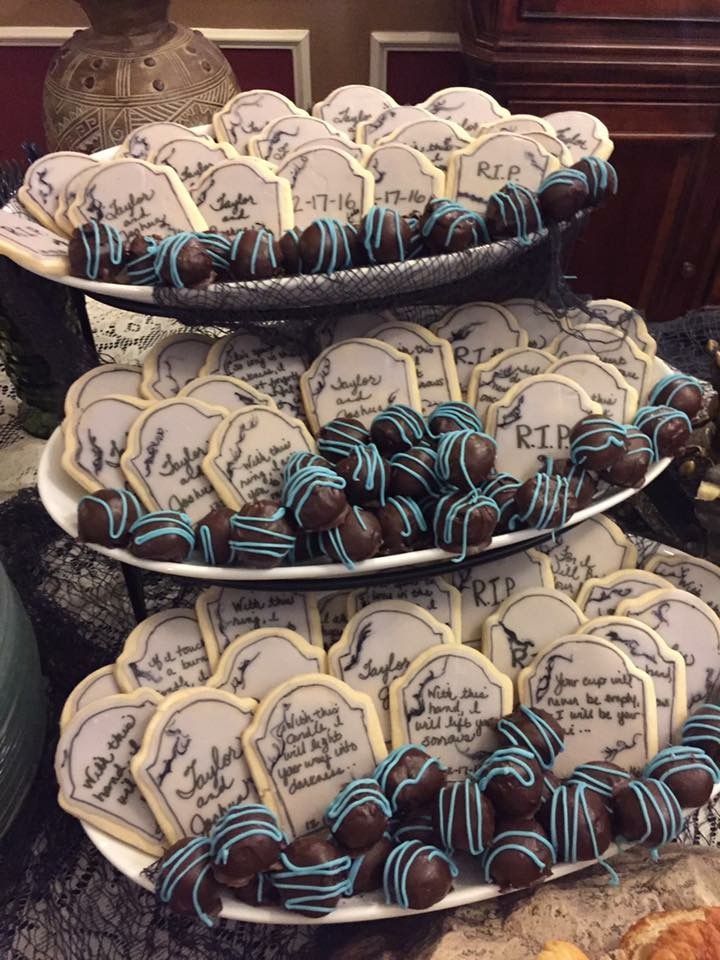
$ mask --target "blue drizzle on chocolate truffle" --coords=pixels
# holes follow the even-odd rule
[[[218,886],[214,880],[211,870],[212,865],[211,840],[207,837],[196,837],[191,839],[181,840],[171,848],[159,862],[156,877],[156,888],[159,899],[177,912],[186,913],[193,912],[208,928],[213,926],[212,916],[219,914],[221,906]]]

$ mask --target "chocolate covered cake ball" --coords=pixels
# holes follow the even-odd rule
[[[585,860],[600,859],[612,842],[613,832],[609,813],[601,797],[581,783],[561,785],[552,795],[547,813],[550,840],[556,850],[559,861],[573,863]]]
[[[128,282],[135,285],[156,286],[160,281],[156,269],[156,255],[159,241],[155,237],[136,234],[131,239],[127,247],[127,254],[128,260],[126,269]]]
[[[645,843],[651,846],[654,854],[656,848],[675,839],[681,832],[683,825],[683,819],[680,806],[675,796],[667,785],[659,780],[643,779],[632,779],[613,793],[612,808],[619,833],[627,841]]]
[[[434,439],[439,439],[443,434],[460,430],[469,430],[482,433],[484,429],[483,424],[475,409],[469,404],[458,401],[449,401],[440,404],[431,412],[427,419],[427,434]]]
[[[536,817],[546,831],[549,828],[548,819],[550,807],[550,802],[554,794],[563,782],[551,771],[543,769],[542,776],[543,785],[540,804]]]
[[[401,815],[426,807],[432,804],[447,780],[446,768],[437,758],[433,757],[421,746],[409,744],[394,749],[378,766],[373,775],[390,802],[392,811]]]
[[[290,275],[295,275],[302,272],[302,268],[300,252],[300,233],[296,228],[292,228],[284,233],[278,241],[280,249],[284,271]]]
[[[609,483],[617,486],[638,488],[642,486],[648,469],[654,459],[654,450],[651,440],[640,430],[635,427],[627,426],[625,430],[626,448],[624,453],[608,468],[600,471],[600,476]]]
[[[377,556],[382,547],[382,531],[379,521],[371,512],[358,506],[353,506],[346,514],[341,524],[333,529],[321,533],[320,542],[324,553],[334,561],[342,563],[349,569],[354,569],[355,563]]]
[[[550,876],[552,867],[556,861],[555,851],[546,834],[538,822],[532,819],[514,819],[506,818],[498,825],[496,835],[484,859],[485,882],[499,885],[501,890],[517,889],[533,885],[545,877]]]
[[[490,238],[484,218],[479,214],[469,210],[460,204],[448,201],[439,203],[430,213],[424,216],[421,229],[426,248],[433,254],[456,253],[489,242]]]
[[[97,544],[108,548],[125,547],[130,540],[130,529],[143,512],[141,505],[135,494],[129,490],[121,489],[98,489],[93,494],[83,496],[78,505],[78,536],[81,542]]]
[[[372,422],[370,429],[371,438],[378,448],[383,456],[390,458],[396,454],[414,447],[423,440],[425,433],[425,425],[423,417],[411,407],[403,404],[395,404],[377,415]]]
[[[478,553],[490,544],[499,518],[499,508],[494,500],[479,493],[452,492],[443,496],[437,501],[433,522],[433,532],[436,546],[457,556],[458,560],[463,560],[470,554]]]
[[[210,834],[214,876],[220,883],[232,887],[242,887],[248,883],[258,874],[266,872],[278,863],[280,853],[287,847],[286,836],[279,827],[274,813],[263,804],[233,804],[215,823]]]
[[[383,507],[376,508],[375,514],[381,526],[385,552],[391,554],[402,553],[426,548],[431,544],[432,536],[428,523],[419,505],[413,500],[403,497],[390,497]]]
[[[720,782],[720,770],[715,762],[700,748],[686,746],[669,746],[656,755],[654,759],[647,764],[643,773],[644,778],[656,779],[665,783],[675,796],[681,808],[696,808],[701,806],[710,798],[714,785]]]
[[[322,456],[305,451],[299,451],[290,455],[283,468],[282,476],[283,484],[287,484],[293,475],[303,468],[313,466],[322,467],[329,470],[333,470],[332,463]]]
[[[362,266],[367,265],[367,257],[360,236],[358,229],[354,225],[347,223],[344,228],[350,251],[351,262],[352,266]]]
[[[359,445],[367,445],[370,441],[370,433],[358,419],[341,417],[331,421],[320,428],[317,444],[319,453],[334,464],[346,457]]]
[[[531,817],[539,807],[543,790],[541,767],[533,752],[519,747],[511,747],[498,750],[489,756],[474,774],[474,778],[497,811],[508,817]]]
[[[493,500],[496,504],[499,512],[496,533],[506,532],[510,520],[514,514],[515,508],[515,496],[521,484],[517,478],[505,472],[493,475],[481,488],[481,493]]]
[[[655,384],[648,397],[648,405],[652,406],[665,405],[684,412],[691,419],[697,415],[703,405],[703,392],[701,383],[695,378],[679,372],[665,376]]]
[[[349,876],[349,883],[350,895],[354,895],[376,891],[382,886],[384,867],[390,853],[395,845],[389,834],[386,833],[365,852],[353,858]]]
[[[303,272],[313,274],[330,274],[336,271],[350,268],[354,265],[352,241],[343,223],[334,219],[322,218],[314,221],[302,232],[299,243],[299,249]]]
[[[232,242],[226,235],[210,232],[199,232],[195,236],[210,257],[215,275],[215,280],[229,280],[229,272]]]
[[[439,837],[434,825],[432,815],[418,810],[411,810],[395,820],[391,826],[392,839],[398,844],[410,840],[418,840],[424,844],[439,845]]]
[[[466,852],[476,856],[480,855],[487,849],[493,836],[495,824],[495,816],[493,808],[489,801],[482,793],[478,784],[470,779],[449,784],[441,790],[433,807],[433,822],[439,838],[439,846],[451,856],[457,852]]]
[[[259,873],[242,886],[231,888],[235,899],[250,906],[268,906],[277,904],[279,900],[277,893],[271,882],[268,874]]]
[[[641,408],[636,415],[633,425],[648,436],[653,446],[653,452],[656,460],[666,457],[673,457],[680,453],[689,440],[692,428],[687,414],[668,406],[647,406]]]
[[[442,434],[438,443],[436,472],[442,484],[464,491],[471,491],[482,485],[487,478],[494,465],[496,449],[496,441],[483,432],[465,430]]]
[[[510,529],[514,530],[523,525],[540,529],[562,527],[576,510],[577,506],[574,496],[570,493],[568,477],[539,473],[524,482],[517,491],[515,500],[517,513],[510,521]]]
[[[263,499],[242,506],[231,518],[231,537],[229,543],[232,561],[240,565],[256,569],[269,569],[278,565],[288,558],[296,543],[296,535],[287,512],[278,501]]]
[[[452,889],[453,880],[458,874],[458,869],[449,857],[436,847],[425,845],[415,839],[400,844],[392,850],[385,864],[383,876],[383,884],[386,904],[397,904],[407,909],[424,910],[443,899]]]
[[[155,258],[155,270],[162,284],[176,288],[196,288],[206,286],[214,280],[215,276],[212,259],[202,243],[192,233],[184,232],[164,238],[158,245]]]
[[[74,230],[68,243],[68,252],[70,275],[94,281],[109,282],[116,280],[128,261],[128,254],[123,237],[114,226],[93,220]]]
[[[284,907],[289,910],[311,917],[323,916],[331,912],[342,897],[349,893],[349,873],[351,865],[350,857],[343,854],[335,844],[316,835],[308,835],[294,840],[279,856],[281,869],[268,875]]]
[[[682,729],[682,744],[698,748],[702,750],[720,766],[720,706],[708,703],[704,703],[695,709],[693,713],[685,722]]]
[[[486,210],[485,219],[492,240],[517,239],[524,243],[529,242],[530,235],[540,230],[543,225],[542,215],[534,193],[515,181],[511,181],[499,191],[490,196]]]
[[[422,234],[421,222],[419,216],[410,216],[404,217],[410,232],[408,242],[408,259],[413,259],[422,256],[424,252],[424,239]]]
[[[538,202],[543,217],[546,222],[562,222],[570,219],[587,205],[590,197],[590,192],[585,174],[578,170],[566,168],[550,174],[542,183],[538,191]]]
[[[392,811],[388,800],[376,780],[369,778],[354,780],[342,790],[328,808],[325,815],[325,820],[336,842],[354,855],[367,850],[380,840],[387,830]]]
[[[416,500],[420,500],[427,496],[434,496],[440,489],[435,470],[438,455],[434,449],[423,446],[417,446],[396,454],[392,457],[389,484],[389,493],[394,496],[411,498]]]
[[[540,458],[543,464],[542,472],[567,478],[569,491],[576,500],[576,510],[580,510],[588,506],[592,500],[597,490],[597,484],[593,476],[589,471],[568,459],[558,459],[551,457],[544,456]]]
[[[570,460],[583,468],[598,471],[611,467],[626,452],[626,432],[624,426],[605,416],[590,415],[583,418],[573,427],[570,436]]]
[[[191,520],[185,513],[173,511],[160,511],[147,514],[139,519],[131,526],[129,550],[135,556],[150,560],[168,562],[183,562],[188,558],[195,544],[195,535]]]
[[[154,878],[157,897],[175,912],[198,917],[209,927],[213,926],[213,918],[218,916],[222,908],[219,886],[212,873],[211,840],[207,837],[183,838],[172,846],[158,863]]]
[[[363,446],[355,446],[348,456],[337,462],[335,466],[338,475],[344,479],[346,486],[346,495],[349,502],[356,505],[385,504],[390,471],[390,464],[382,457],[374,443]]]
[[[401,262],[408,259],[411,230],[405,219],[394,209],[382,206],[373,206],[365,216],[358,233],[365,252],[367,262],[371,265]]]
[[[632,775],[617,764],[607,761],[590,761],[576,767],[568,781],[570,783],[582,783],[590,790],[598,794],[606,805],[610,807],[614,791],[632,779]]]
[[[230,521],[234,511],[220,504],[216,504],[206,516],[196,524],[195,529],[196,543],[202,554],[204,562],[209,565],[216,566],[226,565],[231,559],[232,551],[229,543],[232,534]]]
[[[331,529],[339,525],[347,514],[349,507],[345,492],[346,482],[334,470],[317,466],[308,466],[295,471],[284,486],[282,496],[284,505],[299,527],[312,531],[319,531]]]
[[[605,200],[607,196],[616,194],[618,187],[618,178],[614,167],[606,161],[599,158],[590,156],[583,158],[573,165],[571,169],[579,171],[585,175],[588,186],[589,193],[588,206],[598,206]]]
[[[499,720],[497,724],[497,733],[512,746],[518,746],[530,751],[545,770],[551,770],[558,756],[565,749],[565,733],[557,720],[544,710],[520,705],[515,711]]]
[[[280,247],[273,234],[264,228],[242,230],[234,237],[230,252],[230,278],[235,281],[265,280],[280,275],[282,271],[282,255]]]

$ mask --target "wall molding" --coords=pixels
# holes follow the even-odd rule
[[[382,31],[370,33],[370,68],[369,83],[373,86],[385,90],[387,85],[387,54],[394,51],[415,51],[460,50],[461,46],[459,34],[450,32],[402,31]]]

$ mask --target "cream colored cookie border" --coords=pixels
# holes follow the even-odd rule
[[[576,114],[585,116],[591,118],[594,123],[593,135],[599,142],[598,146],[589,154],[583,154],[583,157],[590,156],[595,156],[601,159],[608,161],[614,150],[614,143],[610,138],[608,129],[604,123],[593,114],[586,111],[569,109],[550,112],[545,119],[550,123],[550,118],[570,114]],[[557,134],[557,127],[552,123],[551,125]]]
[[[646,396],[651,385],[651,376],[653,369],[653,359],[643,353],[633,339],[603,323],[588,323],[575,326],[572,330],[562,333],[547,347],[548,351],[559,357],[558,351],[562,348],[563,340],[570,338],[579,343],[585,333],[589,340],[588,346],[590,354],[594,352],[592,348],[592,333],[602,334],[605,338],[609,334],[617,344],[625,344],[635,362],[641,366],[645,372],[641,373],[639,386],[635,388],[638,393],[640,404],[644,403]],[[608,340],[599,340],[598,345],[602,348],[609,346]],[[621,374],[628,380],[620,366],[613,364],[619,369]],[[612,364],[612,359],[603,361]],[[567,354],[577,356],[582,354]],[[597,353],[598,359],[602,359]]]
[[[651,358],[655,358],[657,351],[657,342],[651,334],[644,318],[638,309],[622,301],[610,298],[602,298],[590,301],[585,304],[588,311],[598,309],[602,311],[606,308],[633,315],[629,325],[630,332],[627,334],[644,354]],[[571,315],[575,321],[584,318],[585,323],[599,323],[621,334],[625,332],[622,328],[616,327],[601,318],[593,318],[583,311],[578,310]]]
[[[317,665],[317,673],[327,675],[327,654],[323,648],[308,641],[297,631],[279,627],[262,627],[250,631],[237,637],[222,653],[214,671],[205,685],[224,690],[233,673],[237,658],[249,647],[266,640],[268,647],[273,639],[280,639],[291,645],[305,660],[314,660]],[[303,675],[311,673],[303,670]],[[250,696],[244,692],[241,696]],[[251,698],[259,700],[263,698]]]
[[[170,335],[157,342],[145,355],[142,362],[141,396],[153,402],[173,398],[166,398],[157,393],[153,386],[154,381],[160,376],[159,369],[159,359],[162,353],[169,347],[179,343],[188,342],[206,343],[208,347],[208,353],[215,343],[214,339],[206,335],[189,332],[182,332]],[[192,379],[197,379],[200,374],[198,370],[198,375]]]
[[[255,156],[239,156],[235,159],[231,159],[213,166],[200,177],[190,192],[202,217],[207,220],[209,229],[219,233],[223,232],[217,225],[213,226],[204,214],[204,203],[194,199],[201,197],[207,182],[225,171],[248,171],[267,187],[274,189],[274,203],[277,213],[277,230],[275,222],[265,227],[278,237],[295,226],[292,191],[289,181],[275,173],[275,166]],[[230,225],[229,230],[236,231],[243,228]],[[253,223],[248,224],[254,228]]]
[[[302,145],[288,155],[277,167],[277,176],[288,184],[291,192],[291,204],[293,208],[293,219],[295,215],[294,209],[295,193],[291,181],[290,165],[302,158],[322,154],[328,154],[334,157],[340,157],[347,165],[347,170],[352,177],[359,181],[361,200],[359,209],[361,219],[368,213],[374,202],[375,179],[369,170],[358,160],[345,150],[332,146],[331,142],[321,144],[314,141]],[[344,219],[338,211],[338,219]],[[312,164],[312,160],[308,160],[308,165]],[[333,180],[332,187],[337,185]],[[322,215],[323,211],[317,211]],[[348,192],[343,189],[343,193]]]
[[[645,562],[644,569],[657,574],[657,569],[662,563],[672,567],[680,567],[684,565],[695,569],[716,579],[718,592],[716,602],[720,608],[720,569],[716,564],[704,559],[681,553],[666,554],[662,553],[656,553]],[[686,587],[682,587],[679,581],[673,580],[668,580],[670,587],[674,585],[691,593]],[[701,595],[700,600],[709,603]]]
[[[624,394],[624,400],[622,404],[622,418],[613,417],[624,424],[631,424],[639,406],[639,397],[638,392],[625,378],[616,366],[601,360],[595,354],[574,354],[560,358],[556,358],[546,372],[551,373],[559,373],[572,379],[576,379],[563,372],[564,368],[574,363],[589,364],[602,370],[608,375],[615,384],[618,393]],[[581,379],[575,381],[582,385]]]
[[[114,662],[96,670],[89,674],[76,685],[68,696],[64,704],[59,721],[60,732],[62,732],[72,718],[79,710],[78,704],[81,699],[94,684],[105,677],[111,677],[117,691],[113,696],[123,692],[118,688],[114,675]],[[107,699],[103,697],[92,701],[87,706],[101,699]]]
[[[490,405],[488,409],[485,428],[487,433],[494,438],[496,430],[498,415],[501,410],[506,410],[513,406],[519,396],[540,382],[555,383],[570,390],[576,394],[580,402],[581,409],[586,410],[586,415],[602,415],[602,407],[591,399],[583,388],[568,378],[561,375],[545,373],[526,378],[513,385],[506,393],[503,398]]]
[[[616,570],[629,570],[637,567],[637,547],[632,543],[618,524],[610,518],[600,513],[559,534],[559,543],[561,550],[564,545],[564,538],[570,538],[571,542],[577,537],[582,536],[583,531],[588,531],[598,527],[602,528],[610,538],[613,543],[623,552]],[[558,540],[553,540],[546,554],[552,566],[552,556],[558,545]],[[573,599],[577,601],[577,593]]]
[[[320,118],[306,114],[304,115],[296,115],[296,119],[314,121],[314,128],[317,134],[308,140],[303,140],[295,145],[288,151],[287,156],[305,146],[310,144],[316,139],[336,139],[347,140],[352,143],[348,137],[332,124]],[[275,165],[275,161],[268,156],[263,156],[261,144],[270,140],[275,132],[275,128],[288,120],[288,115],[272,119],[261,132],[251,137],[248,143],[248,156],[255,157]]]
[[[453,95],[458,94],[468,96],[477,101],[480,100],[487,104],[492,113],[499,119],[508,119],[511,115],[511,111],[501,106],[497,100],[491,95],[485,91],[476,88],[459,85],[449,87],[436,91],[424,101],[416,105],[432,111],[431,107],[435,105],[438,100],[449,95]],[[477,128],[480,129],[483,123],[478,123]],[[439,116],[437,113],[432,115]]]
[[[150,162],[155,151],[151,150],[147,158],[137,158],[127,152],[133,138],[139,134],[158,127],[171,128],[178,133],[173,139],[198,140],[213,143],[213,139],[207,135],[194,132],[191,128],[170,119],[148,121],[130,131],[118,148],[116,155],[118,159],[141,159]],[[167,141],[167,132],[163,129],[161,146],[156,149],[161,149]],[[151,149],[154,144],[150,143]]]
[[[26,214],[16,212],[11,209],[0,210],[0,219],[4,221],[5,229],[9,229],[31,231],[35,238],[39,236],[43,238],[43,242],[57,246],[58,250],[35,252],[18,239],[0,234],[0,255],[4,255],[17,265],[35,273],[50,277],[62,277],[68,274],[70,268],[68,254],[67,239],[62,237],[57,230],[49,230],[41,224],[27,218]]]
[[[56,234],[63,235],[54,215],[50,215],[31,195],[27,183],[29,179],[38,167],[42,166],[52,159],[58,157],[69,156],[86,160],[86,165],[83,169],[91,170],[97,167],[99,161],[91,156],[75,151],[63,150],[49,153],[42,156],[32,163],[25,172],[22,184],[17,191],[17,198],[22,207],[40,224]],[[64,188],[72,177],[58,187],[58,204],[64,192]],[[82,171],[78,170],[73,176]]]
[[[209,170],[214,168],[226,161],[235,161],[241,157],[237,150],[229,143],[224,141],[214,141],[208,142],[202,139],[191,139],[180,137],[168,141],[162,144],[149,160],[159,166],[168,166],[177,173],[185,186],[187,182],[181,178],[180,173],[170,161],[170,158],[160,159],[161,153],[178,144],[185,143],[195,144],[199,142],[205,148],[212,153],[216,153],[225,160],[219,158],[218,163],[212,165]],[[186,187],[193,194],[195,188]],[[206,176],[207,171],[199,177]]]
[[[358,144],[365,145],[373,148],[382,137],[376,137],[372,143],[368,143],[367,136],[368,127],[376,125],[379,118],[392,111],[403,110],[409,107],[414,111],[422,111],[422,113],[413,113],[412,117],[416,119],[429,118],[435,116],[420,105],[407,105],[397,105],[383,109],[368,120],[362,121],[357,125],[355,139]],[[386,132],[389,133],[396,127],[403,124],[399,123]]]
[[[225,120],[231,113],[240,99],[259,94],[270,95],[278,101],[282,102],[288,109],[287,114],[281,114],[277,116],[309,116],[308,112],[298,106],[286,96],[276,91],[263,88],[251,89],[253,90],[242,91],[234,96],[229,102],[212,116],[212,127],[218,142],[227,142],[237,150],[237,144],[232,141],[231,136],[225,124]]]
[[[656,574],[642,568],[632,567],[624,567],[602,577],[594,577],[585,581],[578,592],[575,602],[584,612],[594,589],[606,589],[610,590],[627,581],[642,581],[644,577],[650,578],[647,592],[673,586],[670,582]],[[598,616],[591,619],[599,619]],[[621,598],[618,603],[622,602]]]
[[[327,119],[322,112],[329,108],[339,96],[346,93],[346,91],[356,90],[361,91],[367,95],[371,92],[374,94],[378,94],[389,103],[383,110],[399,106],[392,96],[387,92],[371,84],[353,83],[342,85],[332,90],[325,98],[314,103],[312,110],[312,116]]]
[[[496,354],[487,361],[475,365],[471,374],[467,389],[467,402],[477,411],[478,396],[480,389],[480,381],[485,373],[491,373],[504,364],[516,362],[517,358],[524,354],[530,353],[548,361],[548,368],[542,373],[547,373],[555,358],[548,350],[526,346],[511,347]],[[525,378],[517,382],[525,382]],[[488,403],[486,409],[492,405]],[[540,376],[540,373],[533,376]]]
[[[147,617],[135,626],[126,638],[121,651],[114,664],[114,674],[117,685],[124,692],[130,692],[140,686],[133,675],[130,665],[140,663],[148,651],[147,641],[149,632],[153,631],[170,620],[184,619],[190,619],[198,624],[198,632],[201,638],[203,648],[207,656],[207,648],[200,628],[195,609],[191,607],[172,607],[160,611]],[[208,655],[208,677],[211,673],[210,661]],[[142,648],[143,640],[145,643],[144,654]],[[158,691],[161,696],[169,696]]]
[[[91,166],[78,172],[66,182],[61,191],[55,216],[56,227],[62,234],[68,237],[72,235],[75,227],[68,217],[68,210],[76,198],[84,192],[86,184],[94,177],[100,167],[106,165],[111,161],[97,161],[95,168]],[[72,193],[72,198],[68,195]]]
[[[206,376],[199,376],[188,382],[178,393],[176,397],[187,397],[191,399],[197,399],[194,395],[195,391],[209,384],[219,382],[225,382],[246,393],[255,400],[255,404],[246,405],[261,405],[273,410],[278,410],[277,404],[271,396],[257,389],[243,379],[221,374],[211,374]],[[237,408],[223,408],[230,414]],[[216,402],[208,405],[219,407],[223,406]],[[200,402],[208,403],[208,401],[200,399]]]
[[[420,174],[428,178],[430,182],[429,189],[429,199],[433,197],[441,197],[445,195],[446,177],[445,172],[436,166],[420,151],[404,143],[391,143],[381,146],[375,145],[369,152],[364,162],[366,167],[373,177],[377,200],[377,183],[370,165],[377,154],[392,153],[398,151],[405,153],[416,163]]]
[[[441,575],[429,578],[419,578],[415,583],[427,579],[432,580],[435,586],[439,591],[447,596],[450,614],[450,623],[446,624],[461,643],[462,635],[462,596],[460,590]],[[375,584],[364,587],[347,592],[346,613],[348,620],[361,610],[366,608],[358,606],[358,599],[363,592],[374,589]],[[378,588],[392,589],[395,587],[413,589],[414,582],[406,584],[392,584],[382,585]],[[441,623],[445,623],[428,611],[427,612]],[[405,601],[417,606],[422,606],[412,601]]]
[[[66,417],[72,416],[73,412],[79,409],[78,405],[80,397],[88,383],[98,377],[113,372],[117,373],[124,372],[137,375],[139,379],[138,389],[142,380],[142,367],[138,365],[119,363],[102,364],[87,371],[75,380],[68,389],[64,402],[64,412]],[[120,394],[113,392],[113,396],[128,396],[142,400],[146,399],[138,394]]]
[[[511,114],[507,117],[501,118],[482,124],[478,132],[478,137],[500,132],[507,132],[521,136],[530,136],[536,132],[543,132],[554,137],[556,136],[554,128],[542,117],[527,113]],[[522,130],[511,129],[507,124],[521,122],[527,126],[528,120],[534,128]]]
[[[405,138],[412,134],[414,127],[434,122],[439,124],[446,132],[446,139],[452,135],[458,144],[464,144],[469,147],[473,142],[472,136],[456,122],[434,114],[430,117],[411,120],[395,128],[395,129],[378,140],[374,146],[378,147],[394,143],[405,143],[409,146],[413,146]],[[448,152],[447,163],[449,164],[456,151],[464,148],[456,145]],[[448,177],[446,172],[446,193],[449,188]],[[418,146],[413,148],[427,156]]]

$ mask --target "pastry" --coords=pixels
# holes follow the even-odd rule
[[[474,777],[496,810],[501,812],[505,817],[531,817],[539,807],[543,790],[541,767],[534,753],[526,749],[515,746],[498,750],[488,757],[475,773]]]
[[[379,522],[371,512],[358,506],[353,506],[346,514],[341,524],[333,529],[322,532],[320,541],[324,553],[336,562],[342,563],[349,569],[353,569],[356,562],[372,558],[378,554],[382,546],[382,530]]]
[[[383,878],[386,904],[398,904],[407,909],[424,910],[443,899],[451,891],[453,879],[458,875],[458,869],[449,857],[436,847],[425,845],[415,839],[400,844],[392,850],[385,864]]]
[[[540,529],[563,527],[577,508],[575,497],[570,492],[568,477],[538,473],[521,484],[515,498],[517,513],[510,521],[510,530],[515,529],[522,524]]]
[[[581,172],[585,175],[589,191],[588,205],[593,207],[601,204],[607,196],[616,194],[618,187],[618,177],[614,167],[607,161],[599,157],[587,156],[575,163],[571,169]]]
[[[556,863],[556,855],[553,847],[539,823],[532,819],[515,819],[509,818],[501,821],[496,828],[496,834],[484,858],[484,870],[486,882],[496,884],[503,890],[527,887],[552,874],[551,867]]]
[[[446,774],[444,766],[423,748],[412,744],[407,744],[392,751],[377,767],[373,776],[390,802],[393,813],[402,815],[428,806],[434,802],[438,794],[446,782]]]
[[[345,489],[348,501],[355,505],[379,504],[385,506],[390,469],[389,462],[382,457],[375,444],[356,445],[349,454],[335,464],[335,469],[346,485]]]
[[[231,279],[236,281],[265,280],[280,275],[282,271],[282,255],[280,247],[273,234],[264,228],[258,229],[245,229],[236,234],[231,247],[229,269]]]
[[[310,917],[322,916],[331,912],[337,905],[341,897],[347,895],[349,888],[350,857],[341,853],[336,845],[316,835],[308,835],[294,840],[280,855],[280,870],[270,874],[270,879],[284,907]]]
[[[428,523],[419,505],[412,499],[405,497],[390,497],[383,506],[376,508],[375,515],[380,522],[385,552],[392,554],[403,553],[426,548],[430,545],[432,538]]]
[[[621,456],[610,466],[599,471],[601,478],[616,486],[639,488],[643,483],[648,469],[655,458],[654,448],[651,440],[645,433],[635,427],[629,426],[625,428],[625,449]],[[577,507],[582,508],[579,502]]]
[[[494,440],[485,433],[467,430],[463,430],[443,434],[438,442],[436,473],[442,484],[462,491],[473,491],[485,481],[494,465],[496,444]]]
[[[78,504],[78,537],[83,542],[96,544],[110,548],[126,546],[130,538],[130,528],[142,514],[143,510],[136,496],[131,491],[124,489],[101,489],[82,497]]]
[[[648,406],[665,405],[684,412],[692,419],[697,415],[703,405],[703,393],[701,383],[695,378],[677,371],[662,378],[653,387],[648,397]]]
[[[619,833],[626,841],[644,843],[651,845],[654,854],[658,847],[677,838],[683,827],[683,817],[679,803],[667,784],[659,780],[647,779],[632,779],[614,791],[612,802],[612,810]]]
[[[231,528],[230,521],[233,515],[233,511],[217,503],[210,512],[195,525],[195,535],[197,545],[201,552],[205,563],[212,566],[222,566],[228,564],[231,558],[232,552],[229,542],[231,535]]]
[[[435,508],[433,523],[434,536],[436,545],[447,552],[455,554],[458,560],[463,560],[470,554],[478,553],[490,544],[499,518],[499,508],[494,500],[475,492],[450,492],[439,499]]]
[[[564,750],[564,732],[561,726],[550,714],[539,708],[533,709],[521,704],[514,712],[501,718],[497,724],[497,730],[501,737],[512,746],[518,746],[530,751],[545,770],[551,770],[557,757]]]
[[[692,428],[689,418],[686,413],[669,406],[647,406],[641,408],[636,415],[633,425],[647,435],[652,442],[655,459],[660,459],[664,457],[673,457],[679,453],[688,442]]]
[[[130,527],[130,541],[129,550],[134,556],[149,560],[178,563],[187,560],[195,545],[195,536],[191,520],[185,513],[174,511],[160,511],[148,513],[140,518]]]
[[[585,860],[600,860],[612,842],[613,832],[609,813],[600,796],[581,783],[570,783],[559,787],[554,792],[547,808],[547,818],[549,825],[549,838],[556,850],[559,862],[574,863]],[[613,877],[617,883],[617,875],[613,872]]]
[[[669,746],[660,752],[645,768],[643,772],[644,777],[661,781],[668,787],[675,796],[681,808],[697,808],[707,802],[712,792],[714,785],[720,782],[720,770],[715,762],[702,750],[696,747],[680,746]]]
[[[588,204],[590,192],[586,176],[582,171],[574,169],[562,169],[552,173],[543,181],[538,190],[538,201],[543,218],[547,222],[562,222],[570,219]]]
[[[354,855],[367,851],[382,838],[387,829],[392,812],[389,802],[376,780],[368,778],[352,781],[341,791],[327,809],[325,820],[337,844]]]
[[[580,420],[573,428],[570,434],[570,458],[572,462],[586,469],[598,471],[610,468],[626,451],[626,437],[625,428],[620,424],[604,416],[587,416]]]
[[[359,239],[363,246],[367,261],[370,265],[385,264],[405,261],[409,256],[411,229],[406,220],[395,210],[388,207],[374,206],[365,216],[359,230]]]
[[[543,227],[542,215],[534,193],[529,189],[511,180],[505,187],[493,194],[488,201],[485,219],[491,240],[516,239],[523,243],[528,243],[531,235]]]
[[[720,763],[720,706],[710,703],[702,703],[686,721],[682,730],[682,744],[702,749],[715,763]]]
[[[470,404],[458,401],[448,401],[437,406],[430,414],[427,419],[427,432],[430,437],[436,440],[440,438],[442,434],[462,430],[468,430],[482,433],[484,429],[483,423],[475,410]]]
[[[207,837],[200,836],[181,840],[173,844],[158,863],[154,877],[158,899],[163,903],[168,904],[173,911],[198,917],[208,927],[213,926],[213,918],[219,916],[222,906],[219,886],[212,873],[211,840]]]
[[[407,450],[421,442],[425,435],[425,423],[421,414],[411,407],[405,404],[394,404],[376,415],[370,426],[370,436],[382,455],[389,458],[400,452]]]
[[[497,504],[499,515],[496,529],[497,533],[506,532],[510,520],[514,514],[515,508],[515,498],[521,484],[517,478],[505,472],[492,475],[481,487],[480,491],[482,495],[491,498]]]
[[[204,244],[192,233],[179,233],[164,239],[158,244],[155,254],[154,270],[161,282],[175,288],[196,288],[206,286],[214,280],[215,276],[212,259]]]
[[[390,853],[395,845],[389,834],[385,833],[366,851],[353,858],[349,878],[349,894],[353,895],[375,891],[382,886],[383,873],[385,864]]]
[[[360,421],[352,418],[344,417],[339,417],[322,426],[318,435],[317,445],[319,453],[335,464],[351,454],[356,446],[364,445],[370,442],[370,434]]]
[[[92,281],[111,282],[116,280],[122,272],[128,261],[128,253],[124,238],[113,225],[92,220],[74,230],[68,243],[68,255],[71,275]]]
[[[435,494],[440,490],[435,470],[438,455],[434,449],[424,446],[415,446],[392,456],[388,491],[393,496],[410,498],[418,500]]]
[[[262,499],[244,505],[231,517],[230,524],[231,531],[229,545],[233,561],[241,565],[257,569],[269,569],[276,566],[288,557],[296,542],[296,535],[287,515],[285,508],[276,500]]]
[[[300,237],[299,246],[300,259],[304,273],[317,274],[331,274],[336,271],[350,268],[354,265],[352,236],[346,229],[346,225],[338,220],[327,218],[322,218],[314,221],[304,229]]]
[[[444,851],[451,855],[457,852],[466,852],[476,856],[481,856],[490,844],[494,832],[495,814],[492,805],[482,793],[478,784],[471,780],[467,779],[451,783],[442,788],[433,807],[433,823],[439,838],[439,844]]]
[[[241,887],[248,883],[257,875],[277,866],[280,853],[287,847],[286,837],[279,827],[275,816],[271,810],[260,804],[234,804],[215,821],[210,835],[213,871],[216,881],[231,887]]]
[[[282,494],[283,503],[299,527],[312,531],[328,530],[338,526],[342,523],[348,512],[348,500],[345,494],[346,483],[344,479],[331,469],[319,466],[307,466],[295,471],[284,486]]]

